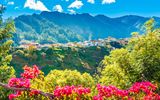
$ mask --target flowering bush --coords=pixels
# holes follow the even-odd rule
[[[9,86],[11,87],[24,88],[22,87],[26,88],[29,88],[30,86],[30,80],[29,79],[17,78],[11,78],[8,83]]]
[[[97,86],[98,94],[96,97],[95,95],[93,99],[96,100],[103,100],[104,98],[108,98],[112,97],[117,98],[115,97],[120,98],[124,98],[128,96],[128,91],[126,90],[121,90],[117,88],[114,86],[101,86],[99,83]]]
[[[23,98],[24,100],[24,97],[28,99],[33,99],[32,97],[37,100],[49,100],[47,99],[54,100],[97,100],[104,100],[108,99],[121,100],[145,100],[160,100],[160,95],[155,92],[157,89],[157,85],[155,85],[150,82],[138,82],[134,83],[131,87],[126,90],[122,90],[116,87],[111,85],[109,86],[103,86],[99,84],[97,84],[97,86],[98,94],[95,96],[93,96],[94,90],[92,92],[90,88],[83,87],[82,85],[80,86],[74,86],[76,85],[69,86],[71,85],[63,86],[57,86],[53,88],[52,92],[48,93],[44,93],[48,90],[43,90],[42,87],[42,85],[40,84],[43,79],[37,84],[41,86],[40,90],[35,89],[31,89],[34,88],[31,86],[35,83],[33,82],[39,81],[40,75],[41,77],[40,71],[37,66],[34,65],[32,68],[27,66],[24,67],[24,73],[22,73],[20,78],[11,78],[8,83],[9,88],[14,88],[14,94],[10,94],[9,97],[10,100],[13,100],[14,98],[22,100],[21,99]],[[46,82],[42,83],[43,84]]]
[[[160,100],[160,95],[156,94],[155,91],[157,88],[157,86],[149,82],[137,82],[133,84],[132,87],[127,90],[121,90],[117,88],[114,86],[102,86],[99,84],[97,85],[98,95],[93,98],[95,100],[101,100],[109,98],[119,99],[117,100],[121,99],[134,100],[142,98],[144,100]]]
[[[28,88],[29,89],[31,85],[30,82],[30,80],[37,77],[40,73],[40,71],[36,65],[34,65],[33,68],[26,66],[24,68],[24,73],[21,74],[21,78],[11,78],[8,83],[8,84],[10,87],[21,88]],[[9,99],[11,100],[20,96],[21,96],[23,91],[21,90],[17,90],[16,89],[15,94],[11,94],[9,95]],[[30,95],[38,94],[38,91],[34,90],[35,91],[30,91]]]
[[[73,86],[71,85],[77,86],[81,85],[83,87],[88,87],[93,88],[91,87],[95,86],[95,82],[93,78],[90,74],[86,73],[83,73],[83,74],[75,70],[54,70],[50,71],[48,75],[45,78],[45,82],[47,83],[46,88],[47,92],[52,92],[55,88],[57,86],[62,86],[60,87],[69,86]]]
[[[135,82],[129,90],[130,93],[137,93],[137,94],[142,91],[146,93],[148,96],[148,94],[152,94],[154,90],[155,91],[157,89],[156,85],[153,84],[149,82],[136,82],[136,84]]]
[[[71,99],[77,98],[77,100],[86,99],[91,98],[90,94],[91,92],[90,88],[86,88],[79,86],[80,87],[72,86],[67,86],[63,87],[56,87],[56,89],[54,91],[54,95],[56,99],[62,99],[66,98]]]
[[[11,87],[22,88],[29,88],[30,86],[30,80],[29,79],[15,78],[11,78],[9,81],[8,85]],[[18,90],[14,92],[16,93],[15,94],[11,94],[9,95],[9,99],[12,100],[12,99],[17,97],[21,95],[22,93],[22,91]]]
[[[139,98],[143,98],[143,100],[160,100],[160,95],[156,94],[155,91],[157,88],[158,87],[150,82],[137,82],[135,83],[134,83],[130,89],[128,91],[132,97],[133,99],[133,97],[138,99]]]

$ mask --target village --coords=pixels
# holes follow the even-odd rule
[[[128,38],[118,39],[110,37],[107,37],[109,38],[94,40],[92,40],[80,42],[74,42],[62,43],[46,44],[41,44],[33,42],[31,42],[21,41],[19,46],[16,48],[27,48],[31,46],[33,46],[38,49],[46,48],[55,47],[84,47],[99,46],[105,46],[109,47],[112,43],[112,45],[117,45],[117,44],[121,45],[125,45],[127,44],[129,39]]]

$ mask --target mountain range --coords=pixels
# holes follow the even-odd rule
[[[60,43],[75,42],[89,40],[93,40],[101,38],[106,38],[109,36],[117,38],[126,38],[131,36],[131,33],[136,31],[139,32],[143,31],[142,27],[145,22],[150,19],[149,17],[145,17],[134,15],[128,15],[120,17],[112,18],[108,17],[104,15],[99,15],[93,16],[87,13],[79,14],[71,14],[55,12],[49,12],[45,11],[38,14],[26,15],[22,15],[17,17],[14,19],[16,28],[16,32],[14,40],[17,44],[21,43],[23,41],[29,41],[36,42],[41,44],[56,43]],[[156,22],[156,26],[160,26],[160,18],[158,17],[152,17],[154,18]]]

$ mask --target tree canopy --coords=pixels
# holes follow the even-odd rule
[[[132,37],[129,41],[128,46],[127,44],[126,48],[118,49],[111,51],[110,55],[105,57],[103,61],[102,62],[101,67],[102,65],[104,69],[101,73],[101,75],[99,81],[99,82],[103,83],[106,85],[111,84],[116,85],[122,88],[126,88],[130,86],[130,82],[131,83],[139,81],[150,81],[155,82],[160,80],[160,34],[160,29],[158,28],[154,28],[154,19],[151,19],[144,24],[145,31],[143,35],[139,35],[139,33],[138,32],[134,32]]]
[[[5,9],[1,4],[0,9],[0,82],[6,83],[8,80],[10,78],[14,76],[14,71],[13,67],[10,66],[10,62],[12,58],[12,57],[13,56],[9,55],[9,51],[12,44],[12,41],[9,39],[12,37],[12,33],[15,32],[15,29],[13,21],[10,19],[9,19],[4,22],[2,19],[2,14]],[[4,99],[6,96],[8,91],[7,90],[0,87],[0,99]]]

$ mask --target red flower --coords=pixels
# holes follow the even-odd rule
[[[93,100],[102,100],[104,99],[100,96],[95,96],[94,95]]]
[[[36,78],[40,73],[40,71],[36,65],[34,65],[33,68],[26,66],[24,68],[24,73],[21,74],[22,78],[11,78],[8,83],[8,84],[10,87],[23,88],[30,88],[30,79]],[[9,95],[9,99],[12,100],[12,99],[17,97],[21,95],[22,93],[22,91],[16,91],[15,90],[16,94],[11,94]],[[38,91],[32,91],[31,90],[30,95],[36,95],[40,92]]]
[[[24,73],[21,74],[21,77],[28,79],[32,79],[37,77],[40,73],[40,71],[36,65],[34,65],[33,68],[26,66],[24,68]]]
[[[30,92],[30,96],[37,95],[39,94],[39,91],[37,90],[33,90]]]
[[[13,100],[13,99],[18,97],[18,95],[16,94],[10,94],[9,96],[9,100]]]
[[[29,79],[15,78],[11,78],[8,83],[8,84],[10,87],[23,88],[29,88],[30,86],[30,80]]]
[[[153,84],[149,82],[137,82],[133,84],[133,85],[129,90],[129,92],[138,93],[142,90],[144,92],[147,94],[151,94],[152,92],[156,90],[157,87]]]
[[[54,91],[54,96],[60,98],[64,96],[65,94],[65,96],[69,96],[75,94],[77,94],[79,98],[81,95],[89,94],[91,92],[90,89],[91,88],[86,88],[79,86],[80,87],[70,86],[66,86],[64,87],[56,87],[56,89]]]

